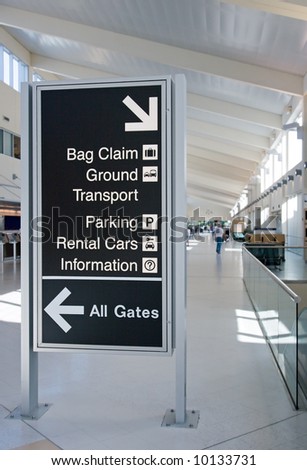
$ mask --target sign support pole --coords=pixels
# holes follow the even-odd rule
[[[186,421],[186,366],[187,361],[186,338],[186,293],[187,289],[186,282],[186,252],[185,241],[175,241],[174,246],[175,274],[174,289],[174,311],[176,315],[175,326],[176,366],[176,425],[183,425]],[[174,109],[175,110],[174,121],[174,200],[173,204],[175,217],[186,217],[186,168],[185,170],[186,161],[186,84],[184,75],[175,76]]]
[[[21,225],[21,307],[21,405],[10,414],[8,418],[23,419],[38,419],[44,412],[48,410],[48,405],[39,406],[38,401],[38,353],[33,352],[33,271],[31,235],[32,217],[32,148],[32,87],[27,83],[23,83],[22,88],[21,110],[23,118],[22,123],[22,157],[21,161],[22,169],[22,200],[21,208],[22,212]]]
[[[167,410],[163,421],[162,426],[169,426],[189,428],[196,428],[199,420],[199,411],[194,410],[186,411],[186,381],[187,359],[186,332],[187,290],[187,282],[186,275],[187,271],[186,260],[186,245],[187,229],[186,206],[186,90],[186,80],[184,75],[176,75],[173,97],[174,101],[173,144],[173,213],[172,228],[179,229],[180,235],[174,233],[172,242],[174,259],[173,282],[173,309],[175,316],[175,329],[174,333],[176,352],[176,409]]]
[[[22,99],[22,108],[23,124],[26,129],[22,128],[22,142],[23,146],[22,157],[23,182],[22,195],[22,254],[21,258],[22,266],[21,275],[22,293],[21,350],[22,354],[21,361],[21,414],[24,416],[32,416],[35,411],[38,407],[38,354],[33,352],[33,315],[32,311],[33,301],[33,296],[30,283],[33,278],[32,273],[32,262],[30,238],[30,233],[32,206],[32,201],[30,195],[33,192],[28,190],[32,187],[32,144],[31,140],[32,132],[32,89],[30,85],[25,85],[23,90]]]

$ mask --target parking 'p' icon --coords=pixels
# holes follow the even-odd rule
[[[145,230],[157,230],[158,228],[158,215],[156,214],[143,214],[142,217],[142,228]]]

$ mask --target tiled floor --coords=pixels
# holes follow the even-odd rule
[[[285,260],[278,269],[274,269],[273,272],[281,279],[285,281],[296,282],[307,282],[307,264],[304,257],[303,249],[299,249],[295,250],[285,249]]]
[[[278,266],[271,265],[267,267],[279,278],[284,281],[288,283],[293,283],[300,282],[307,283],[307,263],[305,259],[305,256],[307,261],[307,250],[304,250],[304,248],[290,248],[292,249],[286,247],[283,253],[284,259]],[[277,249],[281,255],[281,249]],[[269,249],[272,250],[272,248]]]
[[[0,269],[0,449],[30,448],[35,449],[47,448],[107,450],[122,449],[307,449],[307,412],[294,410],[258,325],[242,280],[241,245],[233,242],[224,244],[222,255],[216,255],[212,238],[208,233],[201,241],[191,241],[188,250],[187,383],[187,408],[200,410],[200,420],[196,429],[160,427],[166,410],[175,406],[175,355],[168,357],[74,353],[41,353],[39,357],[39,401],[52,405],[39,420],[24,420],[7,418],[10,412],[20,405],[20,296],[19,263],[5,262]]]

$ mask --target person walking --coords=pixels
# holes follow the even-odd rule
[[[223,230],[221,226],[221,224],[217,224],[217,225],[215,229],[215,236],[216,248],[216,252],[217,254],[221,254],[221,250],[223,241]]]

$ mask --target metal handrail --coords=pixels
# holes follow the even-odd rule
[[[285,291],[287,292],[287,293],[296,304],[298,304],[301,300],[300,296],[299,296],[293,291],[269,269],[260,261],[243,245],[242,248],[247,254],[253,258],[253,259],[263,270],[272,277],[275,282]],[[288,246],[284,248],[289,248]],[[303,247],[303,248],[307,248],[307,247]]]
[[[267,248],[277,248],[286,250],[289,249],[296,249],[307,250],[307,244],[305,245],[288,245],[281,242],[276,241],[258,242],[250,242],[246,241],[241,244],[245,247],[249,245],[256,245],[260,247],[261,245],[264,249]]]

